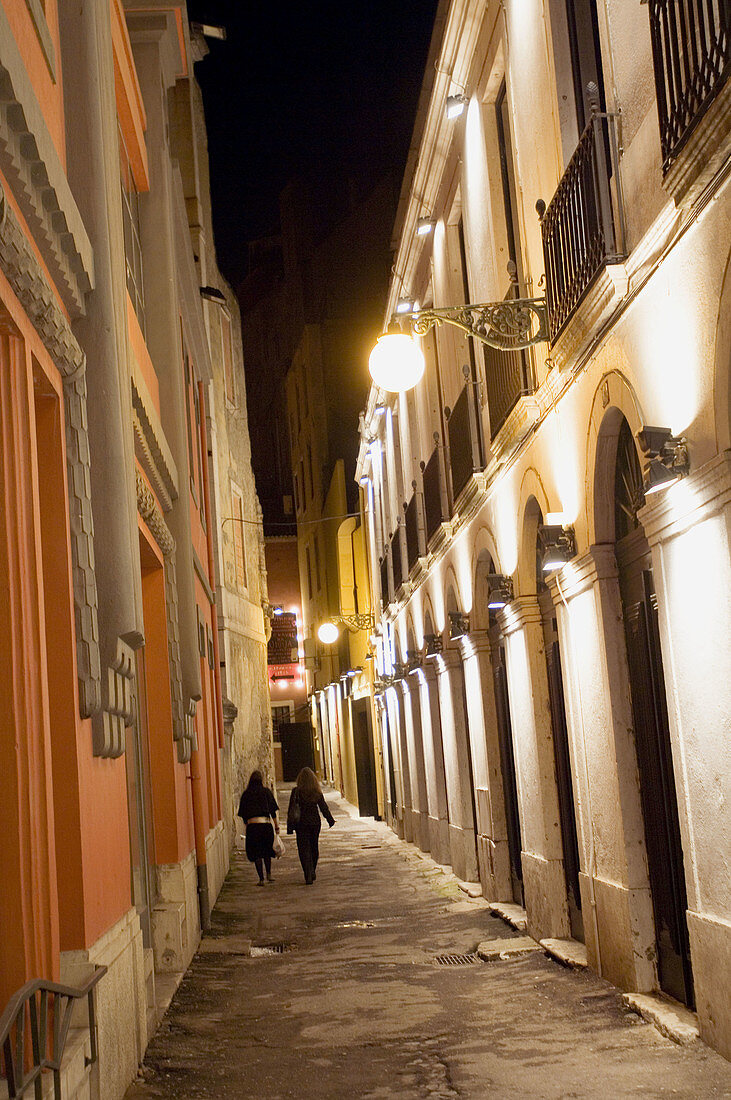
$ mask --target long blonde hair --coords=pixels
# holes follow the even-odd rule
[[[318,778],[311,768],[305,767],[300,772],[297,777],[296,784],[300,797],[303,801],[316,802],[322,795],[322,790]]]

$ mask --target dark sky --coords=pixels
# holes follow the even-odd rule
[[[219,263],[225,276],[235,284],[246,274],[246,241],[278,231],[277,195],[290,177],[305,172],[351,176],[363,186],[390,171],[401,181],[438,0],[347,0],[343,2],[278,3],[274,0],[188,0],[191,20],[226,26],[227,42],[208,41],[210,55],[195,68],[203,90],[208,130],[214,226]]]

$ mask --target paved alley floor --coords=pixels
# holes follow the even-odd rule
[[[703,1044],[680,1048],[623,1007],[618,991],[591,973],[565,969],[538,950],[519,958],[452,966],[436,965],[436,956],[473,953],[478,943],[518,936],[485,908],[483,899],[469,900],[452,878],[436,871],[380,823],[350,817],[332,794],[327,796],[337,820],[334,829],[323,828],[317,882],[305,887],[293,840],[274,868],[276,882],[260,889],[252,866],[237,852],[213,914],[211,933],[196,956],[148,1050],[141,1079],[127,1092],[127,1100],[154,1100],[158,1098],[236,1100],[424,1098],[707,1097],[731,1096],[731,1066]],[[284,953],[244,953],[247,940],[260,949],[285,944]]]

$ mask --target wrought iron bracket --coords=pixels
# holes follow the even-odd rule
[[[434,327],[446,324],[459,328],[468,335],[498,350],[520,350],[548,340],[549,336],[547,307],[545,298],[528,298],[524,299],[507,299],[493,303],[426,309],[398,315],[397,321],[410,320],[413,335],[424,336]]]
[[[354,632],[362,630],[374,630],[375,622],[374,616],[370,613],[357,613],[353,615],[336,615],[330,616],[328,621],[345,626],[349,631]]]

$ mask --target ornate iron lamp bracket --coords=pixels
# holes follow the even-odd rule
[[[344,625],[349,631],[354,632],[361,630],[373,630],[375,625],[374,615],[368,613],[357,613],[353,615],[334,615],[328,620],[338,625]]]
[[[457,327],[467,334],[494,348],[506,351],[523,349],[548,340],[549,336],[547,309],[545,297],[524,299],[507,299],[494,303],[427,309],[399,315],[398,320],[410,319],[413,335],[425,336],[432,327],[447,324]]]

